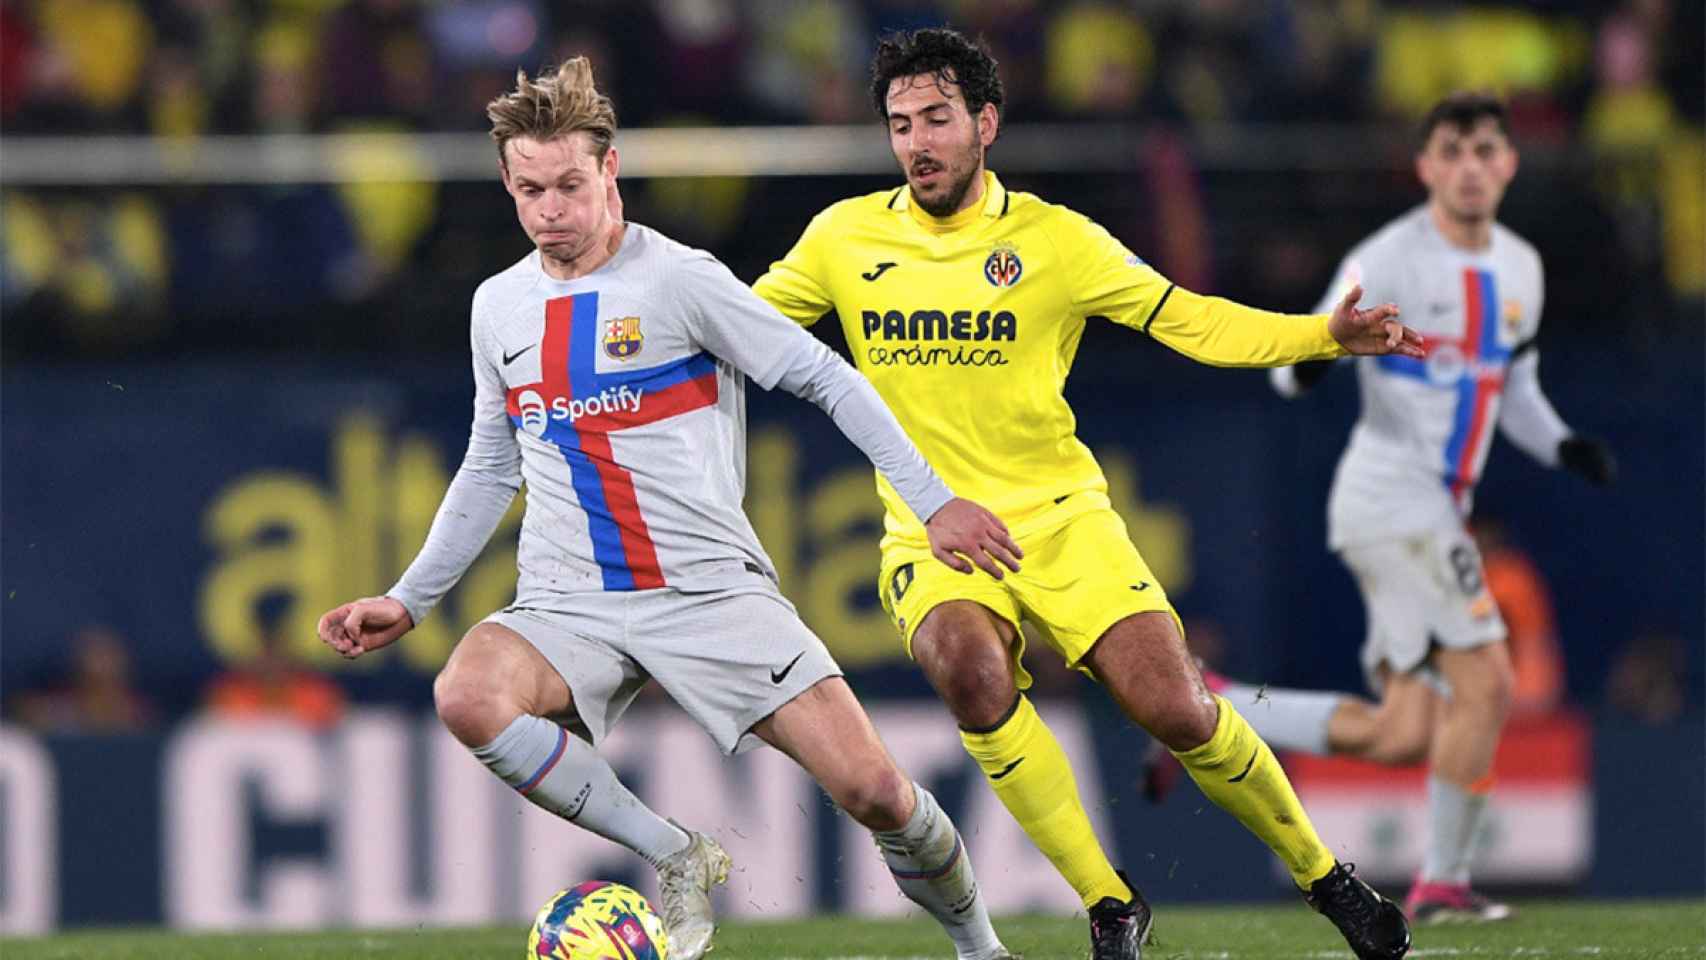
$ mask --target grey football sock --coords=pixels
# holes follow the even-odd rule
[[[472,750],[474,756],[531,802],[579,826],[634,851],[655,867],[665,858],[687,847],[688,835],[650,810],[619,781],[614,771],[590,745],[557,724],[536,716],[522,715],[489,744]]]
[[[1473,792],[1431,774],[1428,780],[1429,832],[1426,855],[1421,876],[1423,882],[1460,885],[1469,883],[1473,849],[1487,806],[1487,794]]]
[[[1328,724],[1343,695],[1335,692],[1310,691],[1279,688],[1260,688],[1240,683],[1228,683],[1220,691],[1237,709],[1259,736],[1273,748],[1325,755],[1329,752]]]
[[[873,834],[901,892],[936,918],[954,942],[959,960],[988,960],[1001,954],[1003,948],[991,924],[961,839],[949,818],[928,791],[915,783],[916,808],[908,823],[898,830]]]

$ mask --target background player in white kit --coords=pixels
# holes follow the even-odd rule
[[[620,218],[614,110],[594,86],[588,61],[578,57],[534,81],[519,73],[517,89],[489,105],[503,181],[537,251],[483,283],[474,296],[471,334],[476,395],[469,447],[420,553],[389,594],[339,606],[320,619],[321,639],[349,658],[384,647],[419,622],[480,553],[523,480],[528,484],[515,603],[468,631],[434,684],[442,722],[492,771],[539,806],[633,850],[657,868],[672,960],[694,960],[708,949],[713,926],[707,892],[725,877],[730,861],[715,841],[660,818],[629,792],[594,750],[648,678],[654,678],[730,754],[767,741],[800,763],[841,807],[872,831],[902,891],[941,921],[962,959],[1007,957],[991,926],[959,836],[932,796],[899,771],[826,650],[777,590],[774,570],[744,514],[744,374],[767,389],[779,386],[821,405],[926,522],[937,558],[967,572],[974,562],[999,578],[998,560],[1016,570],[1019,551],[996,516],[952,494],[918,453],[869,383],[816,339],[763,302],[713,258]]]
[[[1335,475],[1328,508],[1329,542],[1359,582],[1369,623],[1361,660],[1378,704],[1340,693],[1258,688],[1222,681],[1221,692],[1245,709],[1250,723],[1276,748],[1346,755],[1399,766],[1429,761],[1429,834],[1425,864],[1405,904],[1417,922],[1503,919],[1510,910],[1471,891],[1471,852],[1486,805],[1495,749],[1510,702],[1513,679],[1503,623],[1485,585],[1480,555],[1464,526],[1496,425],[1506,438],[1541,464],[1566,467],[1602,487],[1614,480],[1614,461],[1602,442],[1573,435],[1540,390],[1536,341],[1543,297],[1542,263],[1531,245],[1493,219],[1518,163],[1501,101],[1488,95],[1463,92],[1436,104],[1424,122],[1416,167],[1429,201],[1377,232],[1347,255],[1326,301],[1359,282],[1374,302],[1393,301],[1426,341],[1426,360],[1386,355],[1356,361],[1363,409]],[[1317,381],[1331,362],[1275,369],[1275,388],[1289,397]]]

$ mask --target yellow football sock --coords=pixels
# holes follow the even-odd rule
[[[1274,753],[1225,698],[1215,695],[1220,713],[1214,734],[1205,744],[1175,755],[1205,795],[1259,837],[1282,859],[1297,885],[1306,891],[1311,883],[1329,873],[1335,864],[1334,856],[1317,835]]]
[[[1131,900],[1131,890],[1117,875],[1094,834],[1065,752],[1028,699],[1022,693],[1010,715],[993,730],[974,732],[961,729],[961,738],[967,752],[979,765],[997,796],[1039,849],[1080,896],[1086,907],[1110,896],[1122,901]]]

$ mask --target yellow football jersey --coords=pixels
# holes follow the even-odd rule
[[[1327,330],[1327,317],[1271,314],[1177,288],[1097,224],[1073,210],[1004,188],[993,173],[985,172],[985,200],[948,219],[937,219],[912,206],[907,186],[834,203],[815,217],[791,251],[754,285],[757,293],[795,321],[809,326],[833,310],[840,316],[853,357],[922,452],[957,495],[979,502],[1002,517],[1016,535],[1025,533],[1047,508],[1078,492],[1085,510],[1107,505],[1105,478],[1089,450],[1075,435],[1075,418],[1062,392],[1087,320],[1099,317],[1136,329],[1201,362],[1231,366],[1272,366],[1343,355]],[[880,475],[878,489],[887,511],[884,547],[927,543],[921,523]],[[1060,511],[1045,511],[1049,524],[1063,520]]]

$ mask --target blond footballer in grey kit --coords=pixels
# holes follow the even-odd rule
[[[938,919],[962,959],[1008,957],[990,924],[959,835],[932,796],[897,768],[824,647],[777,590],[774,571],[740,506],[744,487],[744,380],[785,389],[820,406],[888,478],[926,525],[938,557],[962,570],[1017,568],[1019,550],[995,516],[946,489],[863,378],[812,337],[762,302],[712,257],[621,219],[614,112],[582,57],[495,100],[489,107],[504,183],[537,250],[479,287],[470,324],[476,399],[468,451],[417,558],[387,595],[340,605],[319,622],[323,640],[349,658],[386,646],[422,619],[474,561],[524,480],[527,487],[515,604],[469,630],[434,684],[438,712],[450,731],[498,776],[547,810],[633,850],[657,868],[671,957],[692,960],[708,950],[713,927],[708,891],[726,877],[730,860],[712,839],[658,817],[623,786],[594,749],[648,677],[657,680],[726,752],[768,742],[799,762],[850,815],[871,830],[902,892]]]

